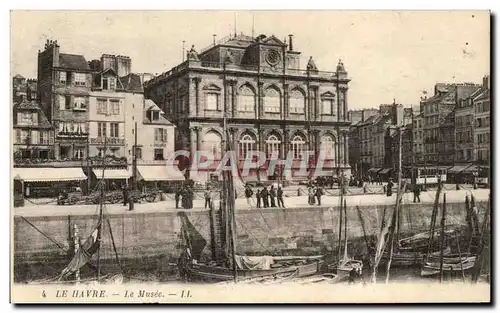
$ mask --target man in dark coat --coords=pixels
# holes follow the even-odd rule
[[[264,187],[261,193],[262,200],[263,202],[263,206],[264,208],[268,208],[269,206],[269,202],[268,198],[269,194],[267,188],[268,187]]]
[[[123,206],[126,206],[128,203],[128,191],[126,186],[123,186],[122,188],[123,202]]]
[[[284,204],[283,195],[283,191],[280,185],[277,190],[277,201],[278,207],[283,208],[285,208]]]
[[[251,200],[251,196],[252,198],[253,193],[252,189],[248,185],[245,187],[245,191],[244,191],[248,206],[251,207],[252,207]]]
[[[211,206],[210,188],[208,186],[204,194],[205,201],[204,208],[205,206],[205,210],[206,208],[210,208]]]
[[[179,203],[181,194],[179,193],[181,193],[181,189],[179,188],[178,187],[175,191],[175,208],[178,209],[179,207]]]
[[[417,202],[416,200],[418,200],[419,203],[420,201],[420,186],[417,184],[415,184],[414,191],[414,197],[413,201],[414,203]]]
[[[260,189],[257,189],[256,194],[256,206],[257,208],[261,208],[261,193]]]
[[[271,188],[269,192],[270,202],[270,206],[272,207],[276,207],[276,200],[275,202],[276,194],[276,189],[275,191],[274,186],[271,186]]]
[[[393,183],[391,179],[390,178],[388,184],[387,182],[387,186],[386,195],[388,196],[392,196],[392,193]]]
[[[315,194],[318,204],[319,205],[321,205],[321,197],[323,193],[321,187],[317,186]]]

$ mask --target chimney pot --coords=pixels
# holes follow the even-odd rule
[[[289,34],[289,51],[293,51],[293,35],[291,34]]]

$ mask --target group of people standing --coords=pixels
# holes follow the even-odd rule
[[[320,186],[316,186],[310,185],[308,188],[308,204],[310,205],[314,205],[317,201],[317,205],[321,205],[321,198],[323,194],[323,191],[321,187]]]
[[[256,207],[259,208],[264,207],[262,208],[274,207],[285,208],[284,203],[282,186],[278,186],[277,190],[273,185],[272,185],[268,191],[267,186],[264,186],[262,190],[258,188],[255,194],[256,200]],[[248,184],[245,188],[245,196],[247,200],[247,204],[252,208],[252,201],[253,191]]]
[[[189,186],[184,186],[186,187],[179,188],[175,193],[175,201],[176,209],[179,208],[179,202],[181,203],[181,207],[184,209],[192,209],[193,207],[194,194],[193,189]]]

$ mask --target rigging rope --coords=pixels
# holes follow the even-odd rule
[[[58,248],[65,252],[69,251],[68,250],[47,235],[34,225],[25,218],[26,217],[21,216],[20,217],[36,230],[46,238],[56,245]]]

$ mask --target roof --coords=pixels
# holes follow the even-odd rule
[[[150,99],[146,99],[144,105],[144,116],[143,123],[148,124],[154,124],[169,125],[173,125],[171,122],[166,119],[163,115],[164,114],[162,110],[151,100]],[[152,111],[161,113],[159,115],[159,119],[154,121],[154,122],[150,120],[149,116],[151,115],[147,114]]]
[[[25,110],[36,110],[38,114],[38,123],[37,127],[42,128],[52,128],[52,126],[46,117],[39,104],[36,100],[33,100],[29,101],[25,99],[20,103],[14,103],[13,109],[14,113]],[[18,125],[13,125],[16,126]]]
[[[145,104],[144,106],[145,110],[150,111],[158,111],[162,112],[162,111],[151,99],[147,99],[145,100]]]
[[[135,73],[131,73],[125,76],[121,77],[120,78],[120,82],[122,83],[123,87],[126,91],[141,93],[144,92],[143,86],[141,82],[141,77]]]
[[[12,78],[17,79],[24,79],[24,77],[22,75],[18,74],[17,74]]]
[[[59,67],[85,71],[90,70],[90,68],[86,60],[83,55],[68,54],[60,53],[59,56]]]

